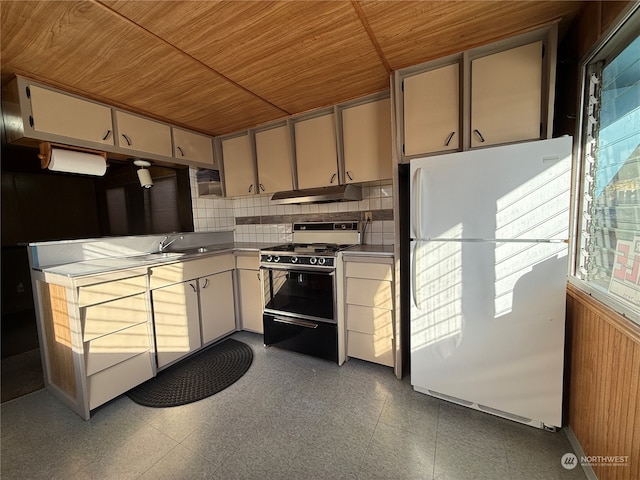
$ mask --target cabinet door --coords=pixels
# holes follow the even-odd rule
[[[212,138],[177,128],[173,128],[174,152],[173,156],[177,159],[190,160],[210,165],[214,165]]]
[[[540,138],[542,75],[542,41],[530,44],[473,60],[471,70],[471,146],[475,147]]]
[[[391,117],[390,98],[346,108],[342,112],[342,118],[346,183],[365,182],[392,178]]]
[[[231,271],[229,271],[201,278],[198,280],[200,287],[200,301],[202,336],[203,344],[206,344],[223,336],[231,332],[235,331],[235,314],[233,288],[233,276]]]
[[[118,128],[118,146],[124,149],[155,154],[170,157],[172,156],[171,141],[171,128],[167,125],[163,124],[134,115],[120,111],[116,111],[116,120]]]
[[[292,180],[292,160],[289,127],[285,125],[276,128],[260,131],[255,134],[257,162],[260,192],[265,193],[271,193],[281,191],[287,191],[293,189]]]
[[[453,64],[411,76],[404,79],[403,107],[404,115],[404,155],[410,155],[460,149],[460,122],[459,64]]]
[[[251,193],[255,193],[255,170],[249,135],[243,135],[221,141],[224,167],[224,174],[225,192],[227,197],[246,195]]]
[[[295,127],[295,143],[298,184],[299,189],[328,186],[332,184],[338,184],[337,155],[335,125],[335,118],[333,113],[296,122]]]
[[[240,301],[242,329],[260,333],[263,333],[262,304],[262,288],[259,270],[238,270],[240,290]]]
[[[108,107],[32,85],[30,87],[31,108],[34,121],[33,128],[37,131],[108,145],[113,145],[113,131],[111,113],[111,109]]]
[[[201,346],[198,304],[197,282],[195,281],[185,282],[158,289],[152,291],[152,298],[158,363],[158,367],[163,367],[184,356]]]

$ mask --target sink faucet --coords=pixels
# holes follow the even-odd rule
[[[163,253],[168,246],[169,246],[176,241],[180,239],[181,240],[185,238],[183,236],[175,237],[169,241],[170,242],[165,243],[169,238],[169,236],[165,236],[163,240],[161,240],[158,247],[158,251],[159,253]]]

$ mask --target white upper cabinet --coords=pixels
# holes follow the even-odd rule
[[[541,134],[541,105],[543,60],[542,55],[543,49],[541,40],[533,43],[475,59],[471,65],[471,147],[475,147],[540,138]]]
[[[271,193],[281,191],[287,191],[293,189],[292,178],[292,155],[290,137],[290,131],[288,125],[283,125],[277,127],[259,131],[255,133],[257,167],[259,180],[259,187],[260,193]]]
[[[386,98],[342,109],[342,122],[343,146],[345,169],[345,183],[358,183],[392,178],[391,115],[390,99]]]
[[[255,167],[249,134],[245,134],[230,138],[224,139],[221,142],[224,171],[225,196],[230,197],[255,193]]]
[[[110,108],[96,103],[60,93],[33,85],[29,85],[28,89],[30,94],[33,127],[35,131],[68,137],[106,145],[113,145],[113,128]]]
[[[294,125],[295,133],[295,142],[298,188],[302,189],[335,185],[339,184],[338,173],[336,133],[334,112],[304,120],[296,121]]]
[[[403,111],[404,115],[404,154],[408,156],[420,154],[459,149],[461,140],[460,129],[460,65],[456,63],[410,76],[404,79]]]
[[[143,152],[170,157],[172,156],[171,137],[171,129],[168,125],[153,121],[142,117],[116,110],[116,120],[118,131],[118,146],[128,150],[133,150],[137,152]]]
[[[214,165],[212,138],[192,132],[177,128],[172,128],[173,134],[173,156],[178,159],[189,160],[205,164]]]

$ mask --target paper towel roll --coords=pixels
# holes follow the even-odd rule
[[[53,148],[51,152],[51,159],[49,163],[48,168],[53,171],[65,172],[99,176],[103,176],[106,172],[107,165],[105,159],[99,155],[90,153]]]

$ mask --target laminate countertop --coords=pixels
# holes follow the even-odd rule
[[[362,245],[357,245],[349,247],[342,251],[343,254],[355,255],[370,256],[387,256],[392,257],[394,254],[394,245],[381,245],[366,244]]]

